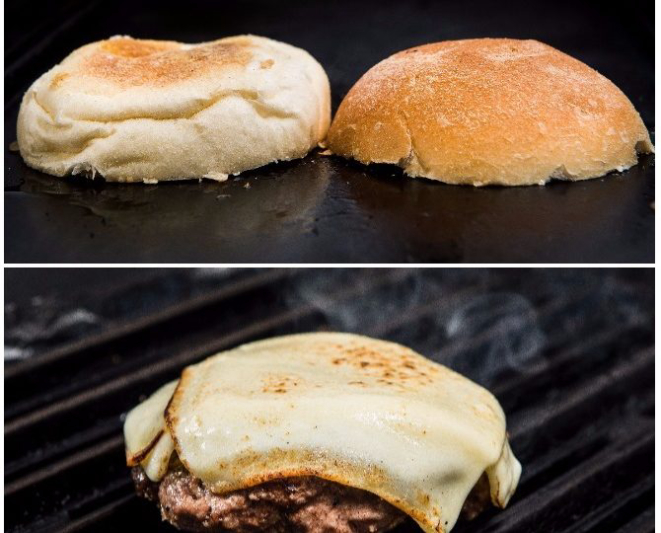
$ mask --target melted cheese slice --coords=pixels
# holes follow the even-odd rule
[[[185,369],[178,384],[169,383],[129,414],[125,424],[128,464],[141,464],[150,478],[157,482],[166,472],[169,459],[174,450],[185,467],[215,492],[224,493],[284,477],[311,475],[372,492],[408,514],[427,532],[448,532],[455,524],[467,495],[485,471],[489,479],[493,504],[504,508],[515,489],[522,469],[510,450],[506,435],[505,417],[496,399],[486,390],[458,374],[402,346],[357,335],[331,333],[286,336],[253,343],[216,355]]]

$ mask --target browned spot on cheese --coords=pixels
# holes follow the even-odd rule
[[[424,506],[425,506],[429,505],[430,501],[430,497],[429,493],[417,489],[415,493],[416,498],[419,503]]]
[[[251,60],[251,41],[246,38],[227,39],[188,47],[175,42],[165,41],[148,41],[123,38],[106,41],[83,62],[82,75],[108,80],[122,86],[160,86],[179,82],[200,76],[208,72],[244,66]]]
[[[265,60],[260,63],[260,68],[264,69],[268,69],[272,67],[274,63],[274,60],[270,59],[266,60]]]
[[[377,349],[372,348],[360,343],[352,343],[348,345],[331,347],[333,351],[341,350],[342,357],[335,356],[331,359],[331,363],[336,366],[348,366],[358,370],[367,377],[376,379],[378,383],[386,385],[393,385],[404,386],[407,382],[414,386],[418,384],[431,384],[432,380],[429,374],[434,368],[430,365],[425,365],[419,361],[419,357],[406,349],[397,347],[386,347],[382,346]],[[350,384],[354,384],[360,380],[355,380]]]
[[[291,388],[299,386],[298,379],[292,376],[276,374],[270,374],[262,379],[262,393],[276,393],[280,394],[288,392]]]
[[[50,89],[54,89],[60,86],[62,83],[69,75],[68,73],[57,73],[52,79],[49,86]]]

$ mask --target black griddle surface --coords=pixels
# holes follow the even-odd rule
[[[314,153],[301,161],[272,165],[246,173],[223,184],[192,181],[149,186],[88,183],[78,179],[60,180],[27,168],[8,144],[15,139],[15,123],[20,97],[34,79],[79,45],[116,34],[197,42],[240,33],[260,34],[304,47],[324,65],[331,81],[334,109],[359,76],[378,61],[399,50],[426,42],[481,36],[535,38],[548,43],[586,62],[614,81],[634,103],[651,132],[654,128],[653,3],[634,3],[621,10],[591,3],[399,2],[239,2],[122,2],[67,5],[67,11],[50,13],[49,26],[21,51],[8,50],[5,77],[5,258],[7,262],[418,262],[654,262],[654,156],[643,156],[639,166],[592,181],[576,183],[555,182],[545,187],[472,189],[406,178],[395,166],[366,166]],[[8,27],[8,43],[19,38],[25,12],[17,4],[6,11],[15,23]]]

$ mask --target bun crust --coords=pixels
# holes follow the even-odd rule
[[[637,152],[650,153],[653,149],[647,130],[631,102],[611,81],[581,62],[549,46],[533,40],[475,39],[435,43],[417,47],[395,54],[373,67],[355,84],[341,104],[329,132],[328,145],[333,153],[365,163],[389,163],[399,165],[410,177],[425,177],[452,184],[489,185],[520,185],[543,184],[552,179],[580,180],[601,176],[613,170],[620,171],[637,164]]]
[[[25,94],[20,108],[17,131],[21,154],[29,166],[56,176],[81,173],[93,177],[98,171],[107,181],[153,183],[158,181],[197,178],[224,180],[229,176],[276,161],[303,157],[325,137],[330,121],[330,88],[324,69],[305,51],[283,43],[255,36],[238,36],[195,45],[166,41],[138,40],[127,37],[117,37],[87,45],[73,52],[61,63],[40,77]]]

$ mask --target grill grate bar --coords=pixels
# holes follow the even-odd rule
[[[652,377],[654,365],[654,348],[649,349],[636,353],[632,358],[622,361],[615,368],[609,368],[604,374],[592,379],[589,383],[581,382],[572,393],[555,403],[551,411],[546,405],[538,405],[528,410],[515,412],[515,416],[510,416],[509,432],[514,439],[520,436],[549,426],[572,411],[581,411],[586,407],[595,408],[601,407],[593,401],[595,397],[620,393],[618,386],[624,383],[642,383],[646,377]]]
[[[120,416],[112,416],[112,418],[96,424],[92,427],[84,429],[72,435],[68,435],[59,445],[38,449],[39,453],[35,455],[34,450],[30,450],[18,458],[5,463],[5,483],[14,479],[25,472],[35,468],[42,464],[58,460],[67,455],[73,453],[94,443],[98,444],[104,442],[121,431],[122,422]]]
[[[610,447],[586,461],[579,466],[567,472],[522,500],[518,500],[506,513],[495,515],[483,531],[491,533],[519,531],[536,531],[536,524],[543,517],[550,526],[554,524],[559,531],[560,524],[551,523],[570,519],[573,505],[588,506],[591,494],[598,498],[598,489],[603,478],[615,477],[618,473],[629,472],[644,459],[648,458],[654,446],[654,435],[644,431],[629,435],[628,443],[619,443],[618,447]],[[617,490],[612,485],[609,490]]]
[[[79,531],[106,518],[116,512],[122,507],[136,498],[135,494],[127,494],[116,500],[101,506],[90,513],[76,520],[69,521],[65,526],[59,529],[59,533],[72,533],[75,531]]]
[[[96,509],[90,513],[76,520],[71,521],[64,527],[58,530],[61,533],[73,533],[91,526],[106,518],[119,510],[119,509],[138,497],[132,493],[123,496],[115,500]]]
[[[630,519],[627,523],[617,530],[617,533],[652,533],[655,529],[655,511],[654,511],[653,502],[647,509],[643,511],[637,516]]]
[[[253,338],[270,330],[291,322],[309,313],[310,309],[304,307],[281,314],[251,325],[222,337],[222,340],[211,341],[188,350],[181,351],[168,358],[130,374],[113,380],[99,386],[33,411],[28,414],[10,421],[5,426],[5,437],[30,425],[35,424],[52,416],[61,414],[83,404],[98,400],[112,393],[120,391],[128,385],[132,385],[188,364],[208,354],[223,350],[241,343],[244,339]]]
[[[536,310],[537,319],[541,322],[545,322],[551,320],[556,313],[564,311],[579,303],[584,297],[587,292],[575,294],[568,298],[557,298]],[[479,347],[486,344],[493,339],[496,335],[499,325],[497,324],[485,330],[471,339],[470,347]],[[456,356],[459,352],[466,351],[469,347],[461,343],[453,343],[446,346],[438,353],[439,357],[446,358]],[[564,341],[569,340],[563,336],[559,336],[554,342],[559,344]],[[553,344],[549,344],[546,349],[552,348]]]
[[[34,357],[13,364],[5,369],[5,380],[14,379],[35,371],[47,371],[48,367],[54,364],[58,364],[64,359],[78,355],[82,352],[92,349],[98,349],[118,339],[133,335],[144,330],[208,306],[231,298],[238,295],[281,281],[288,276],[287,269],[275,269],[258,273],[246,279],[239,279],[230,284],[221,286],[219,290],[195,297],[181,303],[173,305],[158,312],[153,313],[124,324],[117,325],[107,330]]]
[[[593,509],[589,515],[567,528],[566,533],[600,533],[606,528],[612,528],[616,526],[614,522],[622,520],[628,522],[630,518],[642,504],[646,507],[653,505],[654,493],[654,476],[652,472],[645,479],[626,491],[618,493],[616,498],[605,502],[596,509]]]
[[[532,394],[544,382],[557,380],[555,373],[563,370],[574,376],[587,372],[591,372],[598,363],[607,364],[614,347],[620,347],[619,341],[626,345],[624,349],[629,350],[636,345],[636,341],[625,334],[639,331],[635,326],[621,325],[588,337],[584,340],[569,344],[566,349],[554,354],[551,362],[545,360],[532,366],[525,372],[512,377],[500,385],[493,387],[493,392],[495,396],[501,399],[506,411],[515,410],[517,401],[521,400],[525,403],[528,394]],[[596,354],[592,357],[584,357],[583,354]]]
[[[68,456],[62,460],[49,463],[47,467],[42,468],[15,481],[5,485],[4,492],[5,496],[9,496],[16,492],[38,483],[50,477],[58,475],[75,466],[79,466],[80,464],[117,450],[123,448],[124,444],[123,435],[119,434],[105,441]]]
[[[512,444],[518,457],[524,465],[523,476],[517,489],[515,502],[523,499],[553,479],[560,472],[564,472],[576,467],[608,446],[609,442],[608,429],[603,429],[596,435],[578,435],[574,438],[562,442],[562,446],[553,449],[536,455],[528,450],[521,443],[521,438]]]
[[[395,331],[404,327],[420,319],[433,314],[437,314],[444,310],[452,308],[457,303],[466,298],[479,294],[481,290],[470,287],[468,288],[459,290],[451,294],[443,294],[438,298],[418,306],[413,309],[408,309],[405,315],[401,315],[386,321],[381,322],[369,332],[369,335],[380,338],[387,338]]]
[[[100,385],[119,376],[129,375],[137,369],[169,357],[168,346],[174,351],[187,348],[186,340],[201,336],[206,330],[206,338],[211,336],[210,331],[214,331],[209,324],[210,319],[218,309],[225,309],[219,322],[221,328],[230,330],[235,326],[232,311],[236,306],[244,312],[246,307],[241,298],[242,293],[238,293],[236,298],[202,307],[158,325],[107,343],[96,349],[83,350],[61,361],[59,365],[26,375],[5,381],[5,420],[11,420],[33,411]],[[273,307],[272,298],[276,291],[274,286],[262,286],[260,293],[249,293],[251,300],[261,293],[269,294],[268,306]],[[153,339],[158,336],[163,344],[155,344]],[[259,320],[252,319],[247,322],[255,322]]]

